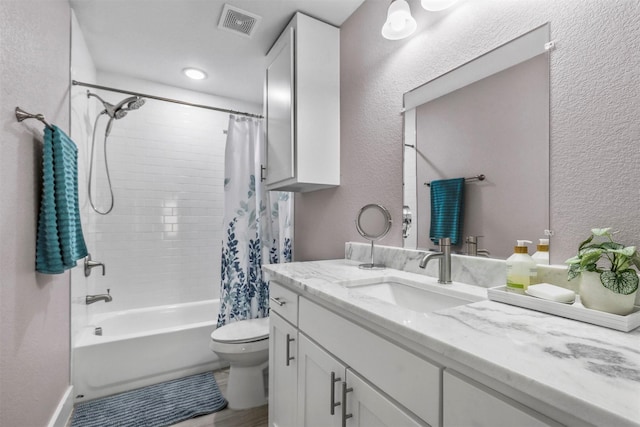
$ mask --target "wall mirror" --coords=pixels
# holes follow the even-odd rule
[[[371,263],[360,264],[359,267],[363,269],[385,269],[385,264],[376,264],[374,261],[374,242],[381,239],[388,234],[391,228],[392,222],[389,211],[383,206],[376,204],[369,204],[361,208],[356,218],[356,228],[360,235],[366,239],[371,241]]]
[[[427,249],[434,246],[428,237],[431,218],[430,181],[465,177],[462,217],[462,239],[452,250],[463,255],[468,253],[467,241],[471,239],[480,255],[506,259],[512,252],[517,238],[535,241],[548,235],[549,222],[549,27],[547,23],[404,94],[404,205],[413,213],[412,226],[404,241],[404,248]],[[485,180],[472,179],[484,174]]]

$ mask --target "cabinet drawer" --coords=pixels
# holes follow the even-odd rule
[[[270,309],[277,313],[293,325],[297,325],[298,321],[298,295],[294,292],[284,287],[273,281],[271,281],[269,286],[270,302]]]
[[[300,308],[299,327],[301,331],[315,340],[328,351],[341,360],[356,372],[413,413],[431,425],[439,425],[440,409],[441,368],[422,359],[379,336],[304,298],[299,299]]]
[[[454,427],[466,425],[472,425],[480,427],[508,427],[512,426],[527,427],[560,427],[560,424],[505,396],[501,395],[493,390],[486,387],[453,371],[446,369],[443,375],[443,427]]]

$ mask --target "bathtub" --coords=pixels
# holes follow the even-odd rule
[[[226,365],[209,348],[210,335],[215,328],[219,307],[219,299],[130,310],[95,315],[91,318],[88,326],[79,331],[73,351],[73,384],[77,402],[84,401],[206,371],[222,368]],[[102,336],[95,335],[95,327],[102,327]]]

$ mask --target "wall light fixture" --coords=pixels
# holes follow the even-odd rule
[[[411,15],[409,5],[406,0],[393,0],[388,9],[386,22],[384,24],[381,31],[384,38],[391,40],[397,40],[405,38],[411,35],[417,29],[417,24],[415,20]]]

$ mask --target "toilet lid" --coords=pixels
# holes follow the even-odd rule
[[[251,342],[267,339],[269,335],[269,317],[264,318],[253,319],[238,321],[225,325],[214,330],[211,335],[212,340],[220,342],[232,343]]]

